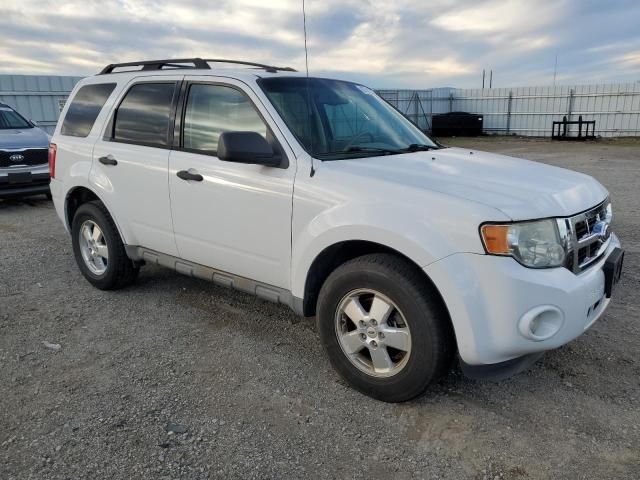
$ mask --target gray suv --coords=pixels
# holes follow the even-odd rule
[[[0,103],[0,198],[44,194],[51,199],[49,186],[50,180],[48,165],[48,156],[49,138],[48,134],[7,105]]]

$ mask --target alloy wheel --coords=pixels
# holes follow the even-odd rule
[[[79,230],[79,244],[82,257],[88,269],[95,275],[103,275],[107,270],[109,255],[108,247],[103,233],[98,224],[91,220],[86,220],[81,226]]]
[[[394,302],[379,292],[369,289],[358,289],[347,294],[339,303],[335,319],[335,331],[341,347],[343,351],[352,364],[365,373],[375,377],[390,377],[399,373],[406,365],[411,352],[411,335],[408,324],[403,314]]]

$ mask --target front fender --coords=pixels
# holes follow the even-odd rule
[[[292,292],[295,297],[303,298],[307,275],[313,262],[326,248],[345,241],[358,240],[380,244],[397,251],[413,261],[418,267],[424,267],[440,259],[457,252],[484,253],[479,238],[477,229],[484,215],[480,212],[477,219],[470,211],[465,212],[465,222],[455,222],[445,211],[437,215],[429,215],[423,208],[413,207],[401,203],[376,201],[364,203],[352,202],[336,205],[317,214],[310,222],[298,229],[294,219],[294,232],[292,248]]]

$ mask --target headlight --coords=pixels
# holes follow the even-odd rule
[[[523,265],[532,268],[545,268],[563,266],[567,255],[570,235],[564,219],[546,219],[534,221],[505,224],[486,224],[481,227],[481,237],[487,253],[495,255],[511,256]]]

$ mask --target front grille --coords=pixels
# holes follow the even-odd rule
[[[583,265],[587,259],[596,259],[596,258],[601,247],[601,242],[596,242],[584,247],[578,249],[578,261],[579,265]]]
[[[574,216],[569,219],[569,223],[571,228],[571,241],[568,268],[577,273],[588,269],[606,250],[609,243],[610,233],[609,225],[606,216],[608,201],[607,199],[605,202],[585,212]],[[607,224],[602,232],[603,226],[601,222]]]
[[[24,165],[28,166],[46,164],[48,161],[48,148],[42,148],[40,149],[10,150],[5,151],[0,149],[0,168]],[[22,159],[16,157],[17,156],[22,156]]]
[[[578,240],[590,235],[593,230],[593,228],[597,221],[602,220],[606,217],[606,202],[582,214],[575,216],[576,220],[574,223],[576,236]]]
[[[575,224],[575,230],[576,236],[577,238],[581,238],[587,234],[588,232],[588,227],[587,222],[582,221]]]

